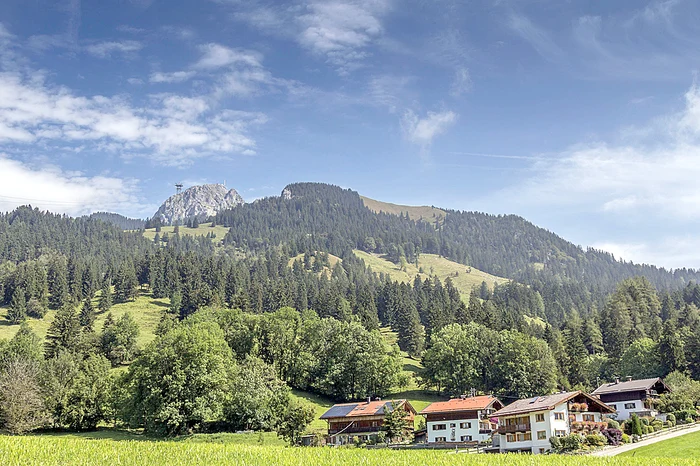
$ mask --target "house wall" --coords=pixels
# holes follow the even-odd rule
[[[436,443],[438,438],[444,437],[446,443],[456,443],[468,441],[486,442],[489,438],[491,433],[483,434],[479,434],[479,422],[478,415],[473,417],[466,413],[465,416],[460,418],[457,416],[444,416],[454,419],[434,420],[435,416],[431,415],[426,422],[428,443]],[[444,425],[446,429],[440,430],[435,430],[435,426]],[[469,427],[465,428],[459,427],[463,423],[470,423]],[[464,436],[471,437],[471,440],[461,440]]]
[[[552,448],[549,439],[558,432],[566,435],[570,434],[568,403],[565,402],[556,406],[553,410],[533,412],[532,413],[515,416],[510,416],[499,419],[500,424],[505,425],[505,419],[512,418],[529,417],[531,429],[531,440],[518,441],[516,436],[516,441],[508,441],[508,434],[499,434],[500,438],[500,452],[515,451],[529,451],[534,454],[544,453]],[[563,420],[556,420],[554,412],[563,413]],[[537,414],[543,414],[545,418],[541,421],[537,421]],[[538,432],[544,432],[544,439],[538,439]],[[601,416],[598,412],[598,420]]]
[[[643,400],[640,397],[635,399],[630,399],[612,402],[606,402],[609,406],[616,409],[617,414],[613,417],[621,422],[630,418],[632,413],[635,412],[648,411],[644,406]],[[635,407],[633,408],[626,408],[625,405],[627,404],[631,404],[634,403]]]

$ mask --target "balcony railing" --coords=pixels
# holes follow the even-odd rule
[[[377,432],[383,429],[381,426],[370,427],[368,426],[352,426],[345,428],[332,428],[328,430],[329,435],[333,435],[342,432],[343,434],[348,433],[356,433]]]
[[[526,432],[531,430],[531,424],[527,423],[528,424],[519,424],[500,426],[499,427],[497,432],[500,434],[520,432]]]

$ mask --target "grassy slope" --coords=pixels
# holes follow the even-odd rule
[[[338,262],[342,262],[342,259],[334,255],[329,253],[328,255],[329,257],[329,262],[332,269]],[[299,254],[289,259],[288,264],[292,268],[293,264],[296,260],[301,260],[303,263],[303,260],[304,254]],[[311,259],[312,265],[315,260],[314,256]]]
[[[179,231],[179,235],[204,236],[212,232],[217,236],[212,240],[218,243],[224,238],[229,229],[225,227],[218,225],[212,228],[210,223],[202,223],[195,229],[180,226]],[[153,240],[156,233],[155,228],[145,230],[143,234],[146,238]],[[164,233],[168,233],[169,236],[173,235],[174,230],[174,226],[163,226],[160,235],[162,237]]]
[[[437,275],[443,283],[447,277],[451,278],[455,287],[459,290],[462,296],[467,300],[472,288],[477,286],[478,288],[484,280],[491,288],[495,282],[501,284],[509,280],[486,273],[472,267],[471,272],[467,273],[467,266],[452,261],[434,254],[420,254],[418,267],[413,264],[407,264],[406,271],[402,271],[399,266],[375,254],[370,254],[356,249],[354,253],[363,260],[374,272],[387,274],[394,280],[404,282],[412,282],[417,274],[423,279],[428,278],[429,274]],[[424,273],[418,272],[422,268]]]
[[[362,196],[360,197],[367,208],[376,213],[383,212],[396,215],[408,213],[409,217],[413,220],[417,221],[422,219],[431,223],[435,223],[437,220],[441,220],[445,217],[445,213],[443,210],[429,206],[410,206],[400,205],[378,201]]]
[[[154,300],[148,295],[142,295],[132,302],[116,304],[112,307],[111,311],[115,319],[120,318],[124,313],[129,312],[138,324],[140,329],[138,343],[141,348],[153,339],[155,329],[164,311],[169,305],[169,299]],[[55,311],[49,311],[43,319],[28,319],[28,323],[40,338],[44,338],[55,315]],[[19,328],[19,325],[10,325],[6,318],[7,308],[0,308],[0,338],[12,338]],[[94,328],[100,332],[107,314],[98,312]],[[93,302],[96,307],[98,303],[97,297]]]
[[[674,458],[673,464],[677,458],[694,458],[700,460],[700,432],[695,432],[636,449],[620,454],[619,457],[625,457],[625,461],[632,457],[647,459],[650,458]]]
[[[0,464],[11,466],[32,464],[53,465],[90,465],[117,464],[123,466],[150,464],[149,465],[191,466],[198,465],[252,465],[265,464],[305,466],[346,464],[391,466],[400,465],[427,464],[435,466],[460,465],[466,466],[488,464],[496,466],[554,465],[563,466],[614,465],[622,463],[614,458],[603,458],[545,455],[534,457],[527,455],[473,455],[434,450],[413,451],[371,450],[352,448],[288,448],[277,446],[253,446],[225,443],[203,443],[183,441],[121,441],[48,436],[28,436],[22,437],[0,436]],[[668,465],[667,459],[629,458],[623,463],[629,465]],[[674,464],[698,464],[697,460],[674,460]]]

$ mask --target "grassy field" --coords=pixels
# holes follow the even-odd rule
[[[329,257],[329,261],[331,269],[339,262],[342,262],[342,259],[334,255],[329,253],[328,255]],[[301,260],[303,263],[304,254],[299,254],[289,259],[288,264],[292,268],[293,264],[296,260]],[[315,260],[315,256],[311,258],[311,263],[313,264]]]
[[[214,233],[216,237],[212,240],[217,243],[221,241],[225,236],[229,229],[229,228],[218,225],[214,227],[211,227],[211,223],[201,223],[198,228],[194,229],[183,226],[179,227],[179,235],[201,236],[205,236],[210,233]],[[160,236],[162,237],[164,233],[168,233],[169,236],[173,235],[174,230],[174,226],[162,226],[161,229]],[[153,240],[156,233],[155,228],[145,230],[143,234],[146,238]]]
[[[154,331],[164,312],[170,304],[168,298],[157,300],[153,299],[149,294],[141,295],[133,302],[115,304],[110,311],[116,320],[129,311],[139,326],[140,330],[138,341],[139,346],[142,347],[151,341],[155,336]],[[27,321],[29,325],[39,337],[44,338],[55,315],[55,311],[50,311],[41,319],[29,318]],[[0,308],[0,338],[11,339],[19,328],[19,325],[12,325],[6,320],[7,308]],[[94,328],[100,332],[107,314],[98,311]],[[97,308],[98,298],[94,298],[94,304]]]
[[[629,451],[618,455],[618,457],[624,457],[626,462],[630,458],[638,458],[642,459],[657,458],[666,458],[669,464],[675,464],[676,459],[685,458],[696,458],[700,463],[700,432],[694,432],[650,445]],[[673,458],[672,462],[668,458]]]
[[[377,255],[354,249],[355,254],[362,259],[374,272],[387,274],[394,280],[404,282],[412,282],[416,275],[420,275],[423,280],[431,275],[438,276],[442,282],[449,277],[462,296],[467,300],[472,288],[477,287],[484,281],[492,288],[495,282],[501,284],[509,280],[486,273],[472,267],[471,272],[467,273],[467,266],[433,254],[420,254],[418,267],[413,264],[407,264],[405,272],[399,266]],[[422,268],[423,273],[419,272]]]
[[[410,206],[400,205],[378,201],[362,196],[360,197],[367,208],[376,213],[383,212],[396,215],[408,213],[409,217],[413,220],[417,221],[421,219],[431,223],[436,223],[436,221],[444,219],[446,214],[443,210],[429,206]]]
[[[637,465],[663,466],[670,464],[667,458],[625,458],[624,462],[614,458],[601,458],[562,456],[496,455],[490,456],[462,454],[456,454],[450,451],[410,451],[370,450],[351,448],[295,448],[261,445],[244,445],[223,440],[222,443],[189,441],[121,440],[102,438],[93,439],[64,436],[32,436],[20,437],[0,436],[0,464],[8,466],[31,465],[102,465],[106,464],[123,466],[140,465],[260,465],[264,464],[277,465],[323,466],[341,464],[390,466],[424,464],[435,466],[468,466],[485,464],[497,466],[554,465],[560,466]],[[672,464],[686,465],[699,464],[699,459],[675,459]]]

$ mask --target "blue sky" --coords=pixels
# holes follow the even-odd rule
[[[226,182],[248,200],[279,193],[288,182],[321,181],[352,188],[369,197],[403,204],[429,204],[457,209],[518,214],[578,244],[605,248],[624,258],[672,267],[700,267],[700,95],[695,76],[700,62],[700,3],[692,0],[591,2],[579,0],[482,0],[460,1],[390,0],[303,0],[284,2],[258,0],[91,0],[6,0],[0,3],[0,210],[26,203],[75,215],[104,209],[138,217],[151,216],[176,183]]]

